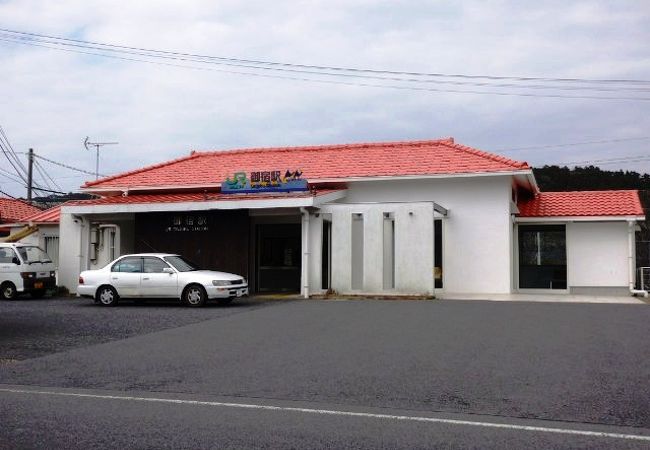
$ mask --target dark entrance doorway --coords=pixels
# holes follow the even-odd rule
[[[519,289],[567,289],[566,238],[565,225],[520,225],[518,237],[519,247]]]
[[[301,224],[260,224],[256,226],[257,240],[257,291],[262,292],[300,292],[301,267]]]

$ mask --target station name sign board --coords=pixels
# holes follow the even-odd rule
[[[287,170],[282,175],[282,171],[274,170],[276,171],[255,171],[248,174],[245,172],[236,172],[231,179],[229,176],[221,185],[221,193],[226,194],[248,193],[271,192],[281,192],[304,191],[308,191],[308,185],[307,180],[301,178],[302,171],[298,170],[293,171]]]

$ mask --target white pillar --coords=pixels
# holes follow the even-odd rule
[[[309,224],[310,218],[309,213],[305,208],[301,208],[302,217],[301,226],[302,224],[301,243],[302,254],[301,263],[301,278],[302,294],[304,298],[309,298]]]

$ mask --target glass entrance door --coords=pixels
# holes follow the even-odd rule
[[[565,225],[519,225],[518,242],[519,270],[519,289],[567,289],[566,241],[566,234]]]
[[[301,224],[259,224],[257,228],[257,258],[258,292],[300,292],[301,267]]]

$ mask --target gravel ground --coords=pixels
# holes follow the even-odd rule
[[[17,361],[34,358],[75,348],[128,338],[139,335],[227,316],[270,305],[266,300],[249,298],[237,301],[227,306],[221,306],[211,302],[204,308],[195,309],[186,307],[173,300],[154,300],[141,304],[124,301],[116,308],[108,308],[97,305],[92,300],[69,297],[61,297],[35,300],[27,298],[11,301],[0,301],[0,365],[10,364]]]

